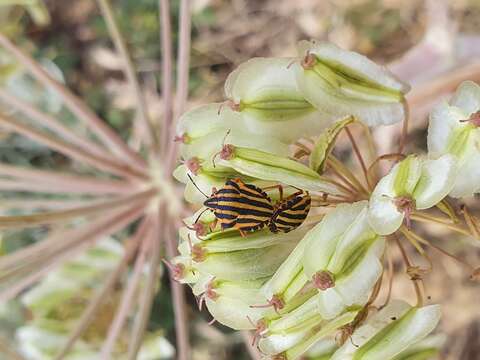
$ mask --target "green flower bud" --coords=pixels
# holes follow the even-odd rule
[[[331,194],[339,194],[338,189],[329,181],[325,178],[320,176],[316,172],[304,165],[296,161],[283,157],[258,150],[241,147],[232,146],[228,148],[228,152],[222,153],[221,158],[220,165],[228,166],[245,175],[259,179],[284,183],[304,190],[323,192]]]
[[[442,102],[435,107],[431,113],[428,131],[428,148],[430,157],[437,158],[445,154],[453,154],[457,159],[457,175],[454,186],[449,194],[454,197],[460,197],[471,196],[480,191],[480,86],[475,83],[467,80],[461,84],[450,103]]]
[[[419,308],[410,306],[402,301],[393,301],[376,314],[371,317],[365,324],[357,329],[353,334],[350,341],[347,341],[341,348],[336,351],[330,360],[358,360],[362,359],[377,360],[391,359],[400,354],[414,344],[426,337],[437,325],[441,315],[439,305],[432,305]]]
[[[336,351],[337,347],[335,340],[332,338],[326,338],[328,339],[323,339],[319,341],[304,355],[307,360],[329,360],[332,355]]]
[[[319,133],[331,122],[333,116],[320,113],[307,101],[297,87],[295,74],[289,66],[293,63],[293,58],[254,58],[242,64],[230,74],[225,83],[225,93],[231,108],[242,116],[243,122],[250,132],[263,135],[276,137],[284,141],[292,142],[303,136]]]
[[[224,325],[236,330],[247,330],[254,329],[256,324],[264,315],[267,309],[255,306],[263,302],[263,296],[258,291],[265,281],[265,278],[252,281],[243,281],[235,282],[214,280],[205,297],[205,302],[208,309],[214,319]]]
[[[297,243],[293,242],[284,242],[279,244],[257,249],[251,249],[236,251],[212,253],[205,252],[203,259],[195,264],[196,268],[205,273],[210,274],[218,279],[237,281],[242,281],[253,280],[270,276],[275,272],[280,265],[293,249]]]
[[[319,327],[315,327],[313,331],[309,332],[303,339],[294,346],[284,352],[283,355],[286,360],[294,360],[299,359],[310,349],[321,340],[324,340],[330,338],[340,329],[353,321],[358,313],[357,309],[356,310],[348,311],[334,319],[330,321],[324,321]]]
[[[435,160],[423,159],[413,155],[408,157],[396,165],[389,173],[379,181],[371,196],[369,205],[368,218],[371,226],[378,234],[387,235],[396,231],[401,225],[405,218],[409,226],[409,217],[412,212],[418,209],[427,209],[434,206],[442,200],[451,190],[456,177],[456,161],[454,156],[447,154]]]
[[[330,43],[318,43],[314,41],[301,41],[298,46],[300,56],[304,57],[301,62],[294,65],[298,87],[306,99],[320,111],[340,117],[351,115],[355,116],[369,126],[374,126],[402,121],[405,117],[404,95],[408,92],[409,86],[400,82],[385,68],[377,65],[367,58],[357,53],[344,50]]]
[[[308,233],[302,261],[303,267],[307,278],[312,279],[313,283],[318,289],[317,301],[318,311],[325,319],[330,319],[342,312],[348,307],[364,305],[368,299],[368,295],[381,274],[383,268],[380,260],[384,249],[384,239],[378,236],[370,227],[367,220],[367,201],[363,201],[351,204],[340,205],[334,210],[328,213],[323,220]]]
[[[202,137],[220,130],[225,134],[227,130],[236,131],[248,131],[240,115],[221,103],[214,103],[197,107],[183,114],[178,121],[176,132],[177,134],[177,140],[181,141],[185,144],[188,144]]]
[[[337,137],[340,132],[347,126],[355,121],[355,117],[350,116],[345,119],[337,122],[336,122],[322,133],[318,139],[312,152],[310,156],[310,168],[311,168],[319,173],[323,173],[327,159],[333,149]]]

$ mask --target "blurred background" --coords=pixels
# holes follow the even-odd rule
[[[399,77],[413,86],[409,98],[412,118],[408,148],[412,151],[425,151],[427,115],[432,104],[446,96],[464,79],[480,80],[480,0],[330,0],[302,0],[290,1],[268,0],[191,0],[193,13],[189,107],[223,99],[223,84],[227,74],[243,61],[256,56],[296,56],[296,41],[311,38],[331,41],[344,48],[357,51],[390,68]],[[136,127],[131,125],[135,98],[121,72],[121,61],[113,50],[105,25],[94,0],[46,0],[25,8],[29,1],[0,0],[0,29],[47,66],[125,138],[131,137],[134,147]],[[453,260],[431,253],[435,270],[425,277],[425,286],[429,301],[442,303],[444,316],[438,331],[448,335],[442,359],[480,359],[480,285],[469,281],[468,274]],[[156,0],[112,0],[121,29],[126,39],[146,92],[152,117],[162,117],[162,103],[158,94],[161,75],[158,11]],[[249,359],[242,336],[220,325],[208,326],[209,314],[196,311],[195,302],[189,291],[190,323],[195,359]],[[62,156],[7,133],[0,133],[0,161],[59,169],[68,165]],[[424,235],[451,252],[478,266],[480,262],[480,249],[466,239],[429,227]],[[174,327],[168,281],[165,276],[163,287],[156,299],[149,327],[153,331],[159,330],[173,343]],[[32,86],[28,78],[23,77],[10,84],[23,96],[38,99],[51,110],[63,114],[55,98]],[[8,252],[41,236],[42,229],[4,233],[2,251]],[[414,299],[413,291],[399,260],[395,265],[394,295],[401,298]],[[376,138],[382,152],[390,151],[398,139],[399,127],[376,129]],[[10,337],[28,314],[21,310],[0,322],[1,332]],[[3,65],[0,52],[0,81],[13,70]],[[172,1],[173,25],[177,24],[178,2]],[[174,42],[178,33],[174,27]],[[337,151],[343,152],[341,143]]]

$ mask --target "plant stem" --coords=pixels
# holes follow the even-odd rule
[[[132,177],[136,177],[145,179],[146,175],[135,170],[126,165],[120,165],[114,159],[95,157],[90,154],[63,141],[55,138],[50,135],[28,126],[14,119],[3,114],[0,114],[0,125],[5,128],[15,131],[35,141],[43,144],[72,158],[86,163],[101,170],[110,172],[119,176]]]
[[[148,217],[145,217],[133,236],[126,242],[124,255],[118,264],[116,268],[112,271],[103,285],[90,300],[88,305],[74,329],[70,334],[65,344],[57,354],[53,360],[61,360],[68,354],[77,340],[86,330],[92,321],[99,309],[101,304],[107,299],[121,275],[127,268],[129,263],[135,254],[139,245],[143,239],[146,231],[150,223]]]
[[[5,176],[12,177],[13,186],[18,185],[18,180],[26,181],[20,189],[26,191],[32,191],[37,190],[52,193],[80,193],[104,195],[115,194],[131,194],[135,189],[132,184],[125,181],[112,180],[80,175],[63,173],[33,168],[20,167],[4,163],[0,163],[0,176]]]
[[[357,179],[352,172],[337,159],[331,154],[327,160],[328,165],[333,169],[343,178],[349,182],[355,191],[363,194],[368,196],[369,193]]]
[[[4,35],[0,33],[0,45],[10,52],[23,65],[46,87],[53,89],[63,100],[66,106],[76,115],[78,119],[86,123],[95,134],[117,155],[119,160],[141,164],[146,167],[145,161],[142,158],[126,145],[118,135],[84,103],[67,88],[65,86],[54,79],[37,63],[30,57],[24,53]]]
[[[405,264],[407,269],[411,267],[412,266],[409,260],[406,252],[397,235],[394,232],[393,236],[400,251]],[[421,290],[418,284],[417,280],[411,279],[411,280],[413,284],[417,299],[417,304],[415,305],[419,307],[423,306],[423,297],[421,293]]]
[[[369,179],[365,162],[356,142],[349,128],[347,126],[345,129],[348,137],[352,145],[355,154],[361,166],[365,179],[366,180],[368,189],[371,190],[372,188]]]
[[[170,4],[169,0],[159,0],[160,24],[160,34],[162,58],[162,96],[164,108],[162,131],[162,154],[167,155],[167,150],[172,146],[173,138],[170,138],[170,127],[172,126],[173,118],[173,65],[172,34],[170,16]]]
[[[137,114],[143,126],[144,137],[145,137],[148,144],[155,148],[157,144],[156,134],[153,128],[151,120],[149,116],[146,101],[139,84],[135,69],[125,43],[125,41],[119,29],[110,5],[109,0],[97,0],[107,26],[110,36],[114,43],[116,50],[120,55],[124,65],[124,70],[129,83],[135,95],[137,108]]]
[[[101,351],[101,359],[110,359],[112,350],[113,350],[116,341],[125,323],[134,303],[134,299],[141,280],[148,249],[147,247],[151,244],[152,235],[152,231],[149,231],[142,240],[142,242],[139,253],[136,258],[132,274],[129,279],[127,287],[123,293],[120,304],[118,307],[113,321],[110,325],[106,339],[103,343]]]
[[[409,217],[413,220],[421,222],[435,223],[446,227],[449,229],[461,234],[468,236],[472,236],[472,234],[466,229],[458,225],[452,224],[449,219],[445,219],[438,217],[425,213],[414,213]]]
[[[399,143],[398,153],[403,154],[403,153],[405,149],[406,141],[408,133],[410,114],[408,102],[404,99],[403,103],[405,111],[405,118],[403,122],[402,132],[401,135]]]
[[[177,359],[180,360],[186,360],[190,359],[191,355],[189,340],[188,320],[187,320],[185,295],[183,286],[170,276],[170,280],[175,319],[175,327],[177,343],[177,352],[178,350]],[[170,224],[169,238],[174,240],[172,241],[166,241],[166,250],[168,258],[171,259],[177,254],[176,245],[176,232],[174,226]]]
[[[104,157],[106,149],[94,142],[78,135],[75,131],[62,124],[61,122],[50,115],[41,111],[28,102],[14,96],[10,94],[0,87],[0,99],[17,111],[22,113],[38,123],[40,125],[54,132],[64,139],[75,145],[94,156]]]
[[[188,95],[189,85],[190,44],[191,42],[191,13],[190,8],[191,4],[190,0],[180,0],[179,34],[179,38],[177,64],[177,86],[175,119],[176,119],[185,112]],[[177,157],[178,143],[175,142],[170,145],[167,157],[167,172],[172,173]],[[173,140],[175,132],[175,124],[173,120],[169,128],[169,138]]]
[[[0,216],[0,229],[21,228],[31,227],[67,221],[77,217],[90,216],[105,210],[110,210],[118,207],[133,206],[144,203],[156,193],[155,188],[137,193],[121,198],[97,204],[76,208],[29,215],[11,216]]]
[[[162,240],[162,232],[165,228],[166,216],[162,205],[161,209],[157,209],[150,215],[154,217],[152,236],[150,242],[149,254],[150,254],[149,272],[146,281],[145,287],[141,293],[139,301],[139,310],[136,315],[131,336],[131,340],[129,344],[128,355],[128,360],[135,360],[142,344],[142,342],[147,325],[157,287],[160,274],[159,270],[160,258],[160,244]]]
[[[21,292],[39,280],[44,276],[79,253],[93,247],[98,240],[103,237],[108,236],[120,230],[140,216],[144,211],[144,207],[138,207],[134,208],[130,208],[116,216],[108,218],[108,220],[100,223],[100,226],[91,227],[88,231],[82,233],[70,246],[65,247],[52,260],[47,263],[40,263],[44,266],[36,270],[31,269],[33,273],[18,281],[12,286],[7,287],[4,291],[0,292],[0,302],[7,301],[15,297]]]

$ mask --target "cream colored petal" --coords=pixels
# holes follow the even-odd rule
[[[416,187],[413,196],[415,200],[417,209],[426,209],[433,206],[442,200],[451,190],[457,176],[456,157],[447,154],[435,160],[425,160],[422,169],[422,174]]]
[[[451,191],[449,195],[457,198],[474,196],[472,195],[480,192],[480,150],[474,150],[465,160],[462,166],[458,170],[455,182]]]
[[[294,65],[298,86],[307,100],[315,106],[318,110],[339,116],[354,115],[370,126],[394,123],[405,119],[405,110],[403,102],[403,94],[409,90],[408,86],[395,79],[393,75],[384,68],[375,64],[367,58],[359,54],[341,49],[334,45],[327,43],[308,42],[302,41],[299,45],[300,56],[305,56],[307,52],[315,55],[318,60],[313,69],[306,70],[298,63]]]
[[[341,236],[345,231],[365,208],[368,202],[363,201],[352,204],[341,204],[327,214],[322,221],[306,234],[306,244],[302,262],[306,276],[310,278],[318,271],[326,269],[331,258],[334,254],[336,250],[337,244]]]
[[[467,118],[467,114],[456,107],[449,106],[445,100],[435,106],[430,115],[427,140],[428,146],[429,156],[435,158],[440,156],[447,152],[451,137],[455,130],[462,126],[460,120],[463,120]]]
[[[452,106],[456,106],[460,108],[468,115],[470,115],[480,110],[480,86],[472,81],[464,81],[458,88],[455,94],[450,102]]]
[[[410,90],[410,86],[397,79],[386,67],[378,65],[368,58],[356,52],[345,50],[332,43],[324,42],[319,42],[314,40],[308,41],[303,40],[299,42],[298,47],[299,56],[304,56],[307,51],[316,55],[321,59],[335,64],[340,68],[345,68],[357,73],[359,78],[365,78],[370,82],[375,83],[383,87],[399,91],[399,92],[406,93]]]
[[[398,210],[392,199],[386,196],[378,196],[374,197],[372,196],[369,203],[368,220],[370,225],[377,234],[382,235],[389,235],[396,231],[401,225],[404,218],[404,214],[398,211]]]

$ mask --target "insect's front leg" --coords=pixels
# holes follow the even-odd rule
[[[283,186],[279,184],[275,185],[274,185],[263,188],[261,189],[265,191],[265,190],[278,189],[279,193],[279,200],[280,202],[283,201]]]

